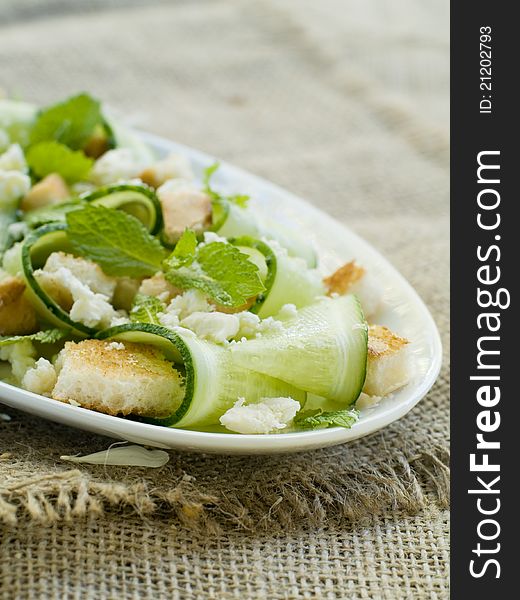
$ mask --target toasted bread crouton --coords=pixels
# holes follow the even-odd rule
[[[180,404],[184,395],[183,378],[170,362],[166,360],[160,351],[154,347],[141,344],[126,342],[91,340],[76,343],[67,341],[56,362],[58,374],[57,382],[52,392],[52,398],[112,415],[127,415],[131,414],[152,417],[165,417],[172,413]]]
[[[357,265],[354,260],[340,267],[331,275],[323,279],[328,295],[337,294],[343,295],[347,293],[355,282],[361,279],[365,274],[365,269]]]
[[[0,335],[23,335],[33,333],[37,328],[37,322],[35,310],[24,296],[25,284],[20,277],[16,277],[8,276],[0,281]]]
[[[70,194],[69,190],[65,181],[58,173],[51,173],[34,185],[24,197],[21,202],[20,209],[26,212],[46,206],[59,203],[69,198]]]
[[[53,252],[47,259],[43,269],[36,271],[35,275],[42,288],[65,310],[69,311],[73,303],[73,295],[71,291],[71,285],[67,285],[68,278],[64,277],[62,269],[66,269],[68,273],[90,288],[95,293],[103,294],[108,300],[112,299],[116,285],[116,279],[106,275],[97,264],[86,259],[61,252]]]
[[[168,243],[175,243],[180,237],[186,228],[192,229],[199,234],[211,224],[212,210],[212,205],[210,197],[191,182],[186,180],[176,179],[171,179],[160,187],[157,192],[162,208],[164,223],[164,235]]]
[[[410,379],[410,360],[407,340],[396,335],[384,326],[375,325],[369,327],[368,344],[367,374],[363,392],[370,396],[384,396],[407,384]]]
[[[189,161],[185,156],[175,153],[171,153],[165,158],[148,167],[142,171],[139,177],[143,182],[155,188],[162,186],[167,181],[171,179],[193,179],[193,173]]]
[[[338,269],[331,275],[323,279],[328,295],[338,294],[343,295],[348,293],[357,295],[363,309],[364,313],[367,318],[373,315],[377,310],[381,302],[382,296],[382,289],[377,280],[362,267],[351,261]]]
[[[165,302],[169,302],[173,298],[183,292],[168,282],[162,272],[159,272],[149,278],[143,280],[139,288],[139,293],[144,295],[156,297]]]

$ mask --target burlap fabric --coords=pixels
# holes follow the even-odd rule
[[[447,345],[448,324],[447,269],[448,254],[447,3],[442,1],[262,0],[251,3],[230,0],[190,2],[4,0],[0,5],[0,84],[14,94],[42,104],[86,88],[145,128],[205,150],[269,178],[316,203],[375,244],[415,286],[433,312]],[[448,360],[432,393],[405,418],[381,432],[348,445],[293,456],[233,458],[172,453],[170,464],[159,470],[83,466],[76,470],[59,460],[60,455],[104,450],[112,441],[2,408],[13,419],[0,426],[0,599],[29,598],[386,598],[447,598],[448,555]]]

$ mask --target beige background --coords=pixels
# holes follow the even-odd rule
[[[262,175],[307,198],[353,228],[386,254],[412,283],[430,306],[447,346],[448,320],[448,0],[239,0],[189,1],[0,0],[0,86],[22,98],[43,104],[85,88],[140,126],[216,155]],[[160,472],[89,467],[71,472],[58,456],[102,449],[110,442],[2,408],[13,417],[10,423],[0,423],[0,453],[10,453],[0,463],[0,565],[0,598],[328,598],[448,598],[447,452],[448,448],[448,360],[438,384],[412,414],[382,432],[348,446],[291,457],[218,459],[173,453],[169,466]]]

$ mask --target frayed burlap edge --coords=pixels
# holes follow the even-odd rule
[[[449,451],[447,447],[435,446],[414,456],[394,455],[389,459],[370,464],[338,465],[337,473],[281,473],[274,478],[249,482],[247,489],[239,488],[221,490],[218,495],[206,493],[203,486],[186,474],[169,489],[153,489],[145,483],[102,483],[78,469],[36,477],[0,487],[0,521],[7,526],[15,526],[21,521],[31,521],[43,525],[72,521],[83,518],[97,518],[112,510],[130,511],[142,517],[165,518],[180,526],[218,533],[225,526],[246,530],[286,530],[301,526],[319,527],[332,520],[358,521],[363,518],[397,509],[413,514],[429,505],[445,508],[449,505]]]

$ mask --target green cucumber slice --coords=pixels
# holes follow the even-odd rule
[[[41,227],[31,232],[22,244],[21,261],[22,274],[26,283],[25,294],[43,320],[57,327],[71,329],[71,333],[80,337],[90,337],[95,334],[96,330],[74,321],[70,317],[41,287],[34,275],[34,270],[43,266],[47,258],[52,252],[61,251],[73,254],[72,250],[65,231],[67,225],[60,223],[52,223]]]
[[[166,419],[152,420],[155,424],[185,428],[195,428],[218,425],[220,416],[234,404],[239,397],[244,397],[252,403],[262,397],[290,396],[304,404],[306,393],[286,383],[235,364],[229,350],[198,338],[188,331],[174,331],[158,325],[139,323],[133,323],[114,327],[101,331],[96,335],[97,339],[113,339],[154,345],[159,346],[167,358],[181,367],[185,377],[185,396],[175,413]]]
[[[241,237],[264,238],[276,240],[282,247],[286,248],[290,256],[299,257],[304,259],[308,267],[313,268],[317,267],[317,255],[311,244],[306,240],[284,229],[274,221],[256,218],[254,214],[249,210],[224,200],[213,203],[213,225],[210,230],[223,237]]]
[[[152,235],[156,234],[162,227],[162,213],[160,203],[154,191],[149,187],[144,185],[124,184],[116,184],[97,189],[93,192],[82,195],[81,200],[110,208],[122,210],[139,219]]]
[[[239,343],[230,347],[235,363],[289,383],[308,392],[349,406],[359,397],[365,380],[367,356],[367,325],[359,302],[354,295],[327,298],[300,310],[295,318],[287,322],[282,333],[269,335]]]
[[[276,315],[285,304],[294,304],[298,309],[316,302],[316,298],[325,294],[321,277],[314,271],[310,270],[302,263],[301,258],[291,256],[277,244],[272,244],[247,237],[233,238],[229,241],[242,249],[249,247],[258,251],[264,256],[268,272],[264,280],[266,291],[257,297],[256,303],[249,309],[262,318]]]

